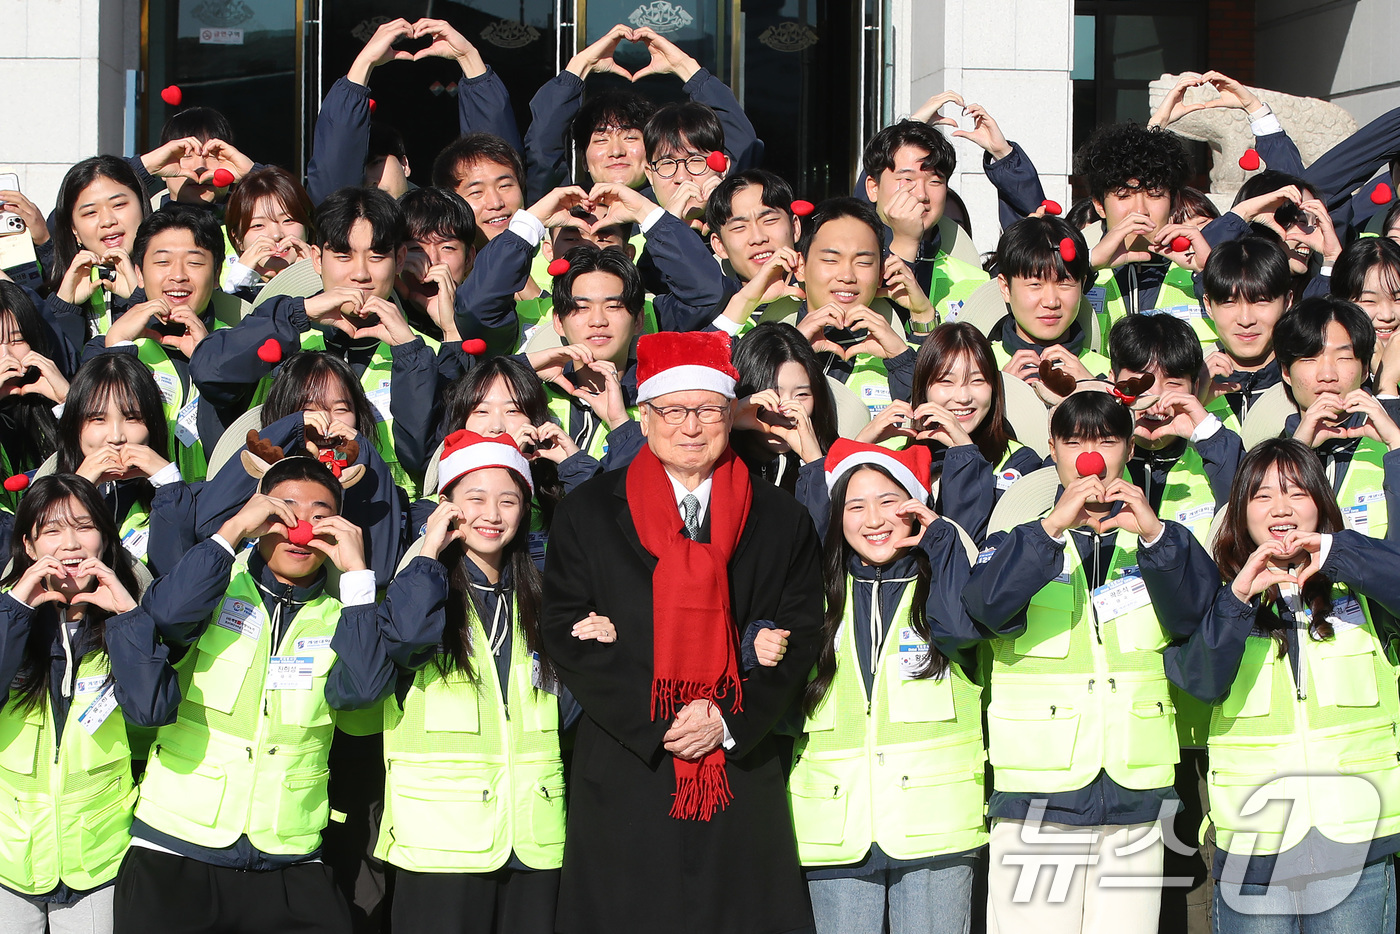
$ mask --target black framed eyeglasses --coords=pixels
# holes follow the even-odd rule
[[[669,179],[675,176],[680,165],[684,165],[688,174],[694,177],[698,177],[705,173],[708,167],[707,156],[695,155],[682,160],[668,158],[656,161],[651,163],[652,168],[659,178]]]

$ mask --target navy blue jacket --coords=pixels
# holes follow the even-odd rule
[[[1334,493],[1339,493],[1346,477],[1360,439],[1340,439],[1325,442],[1313,448],[1330,477]],[[1387,515],[1400,518],[1400,506],[1400,450],[1386,452],[1382,457],[1383,488],[1387,509]],[[1285,436],[1293,437],[1301,421],[1301,415],[1296,413],[1288,416],[1285,422]],[[1400,522],[1389,522],[1387,526],[1386,539],[1393,542],[1400,542]],[[1358,412],[1349,416],[1344,424],[1348,427],[1357,427],[1363,423],[1364,416]],[[1396,417],[1397,402],[1386,400],[1383,405],[1392,418]]]
[[[1196,452],[1201,456],[1217,509],[1223,508],[1228,501],[1233,478],[1245,453],[1238,435],[1226,428],[1222,427],[1209,437],[1202,439],[1194,445]],[[1146,493],[1153,510],[1160,510],[1161,502],[1168,476],[1184,453],[1189,443],[1187,439],[1178,440],[1154,452],[1138,445],[1127,466],[1131,481]]]
[[[530,103],[532,119],[524,138],[527,171],[526,188],[531,197],[537,198],[557,187],[573,184],[569,163],[570,125],[581,106],[584,82],[570,71],[563,71],[540,88]],[[764,146],[731,89],[706,69],[702,68],[681,88],[690,100],[707,105],[716,111],[724,133],[724,148],[731,160],[730,174],[761,166]],[[587,188],[591,187],[591,179],[578,183]]]
[[[1026,629],[1026,608],[1034,595],[1063,571],[1063,545],[1050,537],[1037,519],[1009,531],[992,534],[961,596],[971,628],[943,634],[951,645],[969,647],[979,641],[1014,638]],[[1195,630],[1213,598],[1218,574],[1209,556],[1184,526],[1168,520],[1160,539],[1152,545],[1140,545],[1136,556],[1160,625],[1175,639],[1188,638]],[[1038,794],[993,792],[988,815],[1023,820],[1035,799],[1046,799],[1045,818],[1054,822],[1082,826],[1129,824],[1157,820],[1163,804],[1177,797],[1172,787],[1145,790],[1125,789],[1103,772],[1085,788],[1069,792]],[[1117,532],[1099,536],[1072,529],[1067,535],[1079,552],[1092,586],[1099,586],[1108,572]]]

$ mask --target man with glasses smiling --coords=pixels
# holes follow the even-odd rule
[[[737,380],[727,334],[707,332],[646,334],[638,342],[638,392],[645,445],[629,466],[585,482],[561,502],[554,515],[544,580],[541,646],[584,711],[577,730],[557,924],[566,933],[654,930],[660,917],[676,932],[790,932],[811,930],[812,918],[785,797],[784,756],[773,726],[801,694],[821,644],[822,606],[819,544],[810,519],[798,501],[772,484],[751,484],[747,468],[728,446]],[[757,626],[789,630],[789,648],[781,666],[749,668],[739,681],[739,646]],[[617,642],[606,644],[574,638],[575,626],[604,618],[616,628]]]

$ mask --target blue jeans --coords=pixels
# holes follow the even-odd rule
[[[916,868],[898,868],[868,876],[808,881],[817,934],[969,934],[971,918],[971,903],[975,856],[938,861],[931,866]]]
[[[1274,885],[1216,882],[1214,901],[1214,929],[1217,934],[1297,934],[1305,929],[1309,934],[1392,934],[1396,929],[1396,880],[1393,858],[1388,857],[1367,864],[1360,870],[1328,876],[1315,876]]]

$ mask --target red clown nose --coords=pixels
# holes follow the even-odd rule
[[[482,339],[466,339],[462,343],[463,352],[469,355],[478,356],[486,352],[487,346],[486,342]]]
[[[1047,199],[1041,203],[1045,210],[1045,214],[1051,216],[1059,216],[1062,212],[1062,207],[1058,202]]]
[[[814,210],[814,206],[812,202],[804,200],[794,200],[790,205],[792,214],[801,217],[809,216]]]
[[[1170,247],[1171,251],[1180,253],[1185,252],[1190,249],[1191,245],[1190,239],[1183,235],[1178,235],[1171,240]]]
[[[572,266],[567,259],[561,257],[554,260],[547,266],[547,272],[550,276],[555,277],[561,276],[567,274]]]
[[[288,530],[287,535],[287,540],[294,545],[303,546],[307,545],[314,537],[311,524],[303,520],[299,520],[297,524]]]
[[[213,183],[216,188],[226,188],[233,184],[235,179],[233,173],[227,169],[221,168],[214,171],[212,179]]]
[[[1059,251],[1065,263],[1073,262],[1077,256],[1077,250],[1074,241],[1069,237],[1064,237],[1059,244]]]
[[[1103,455],[1096,451],[1087,451],[1078,456],[1075,463],[1076,469],[1080,476],[1101,476],[1107,467]]]
[[[3,482],[4,489],[9,492],[20,492],[28,487],[30,480],[28,475],[21,473],[6,478]]]
[[[713,171],[718,173],[723,172],[728,168],[728,161],[726,156],[720,151],[716,150],[711,152],[706,158],[706,165]]]

